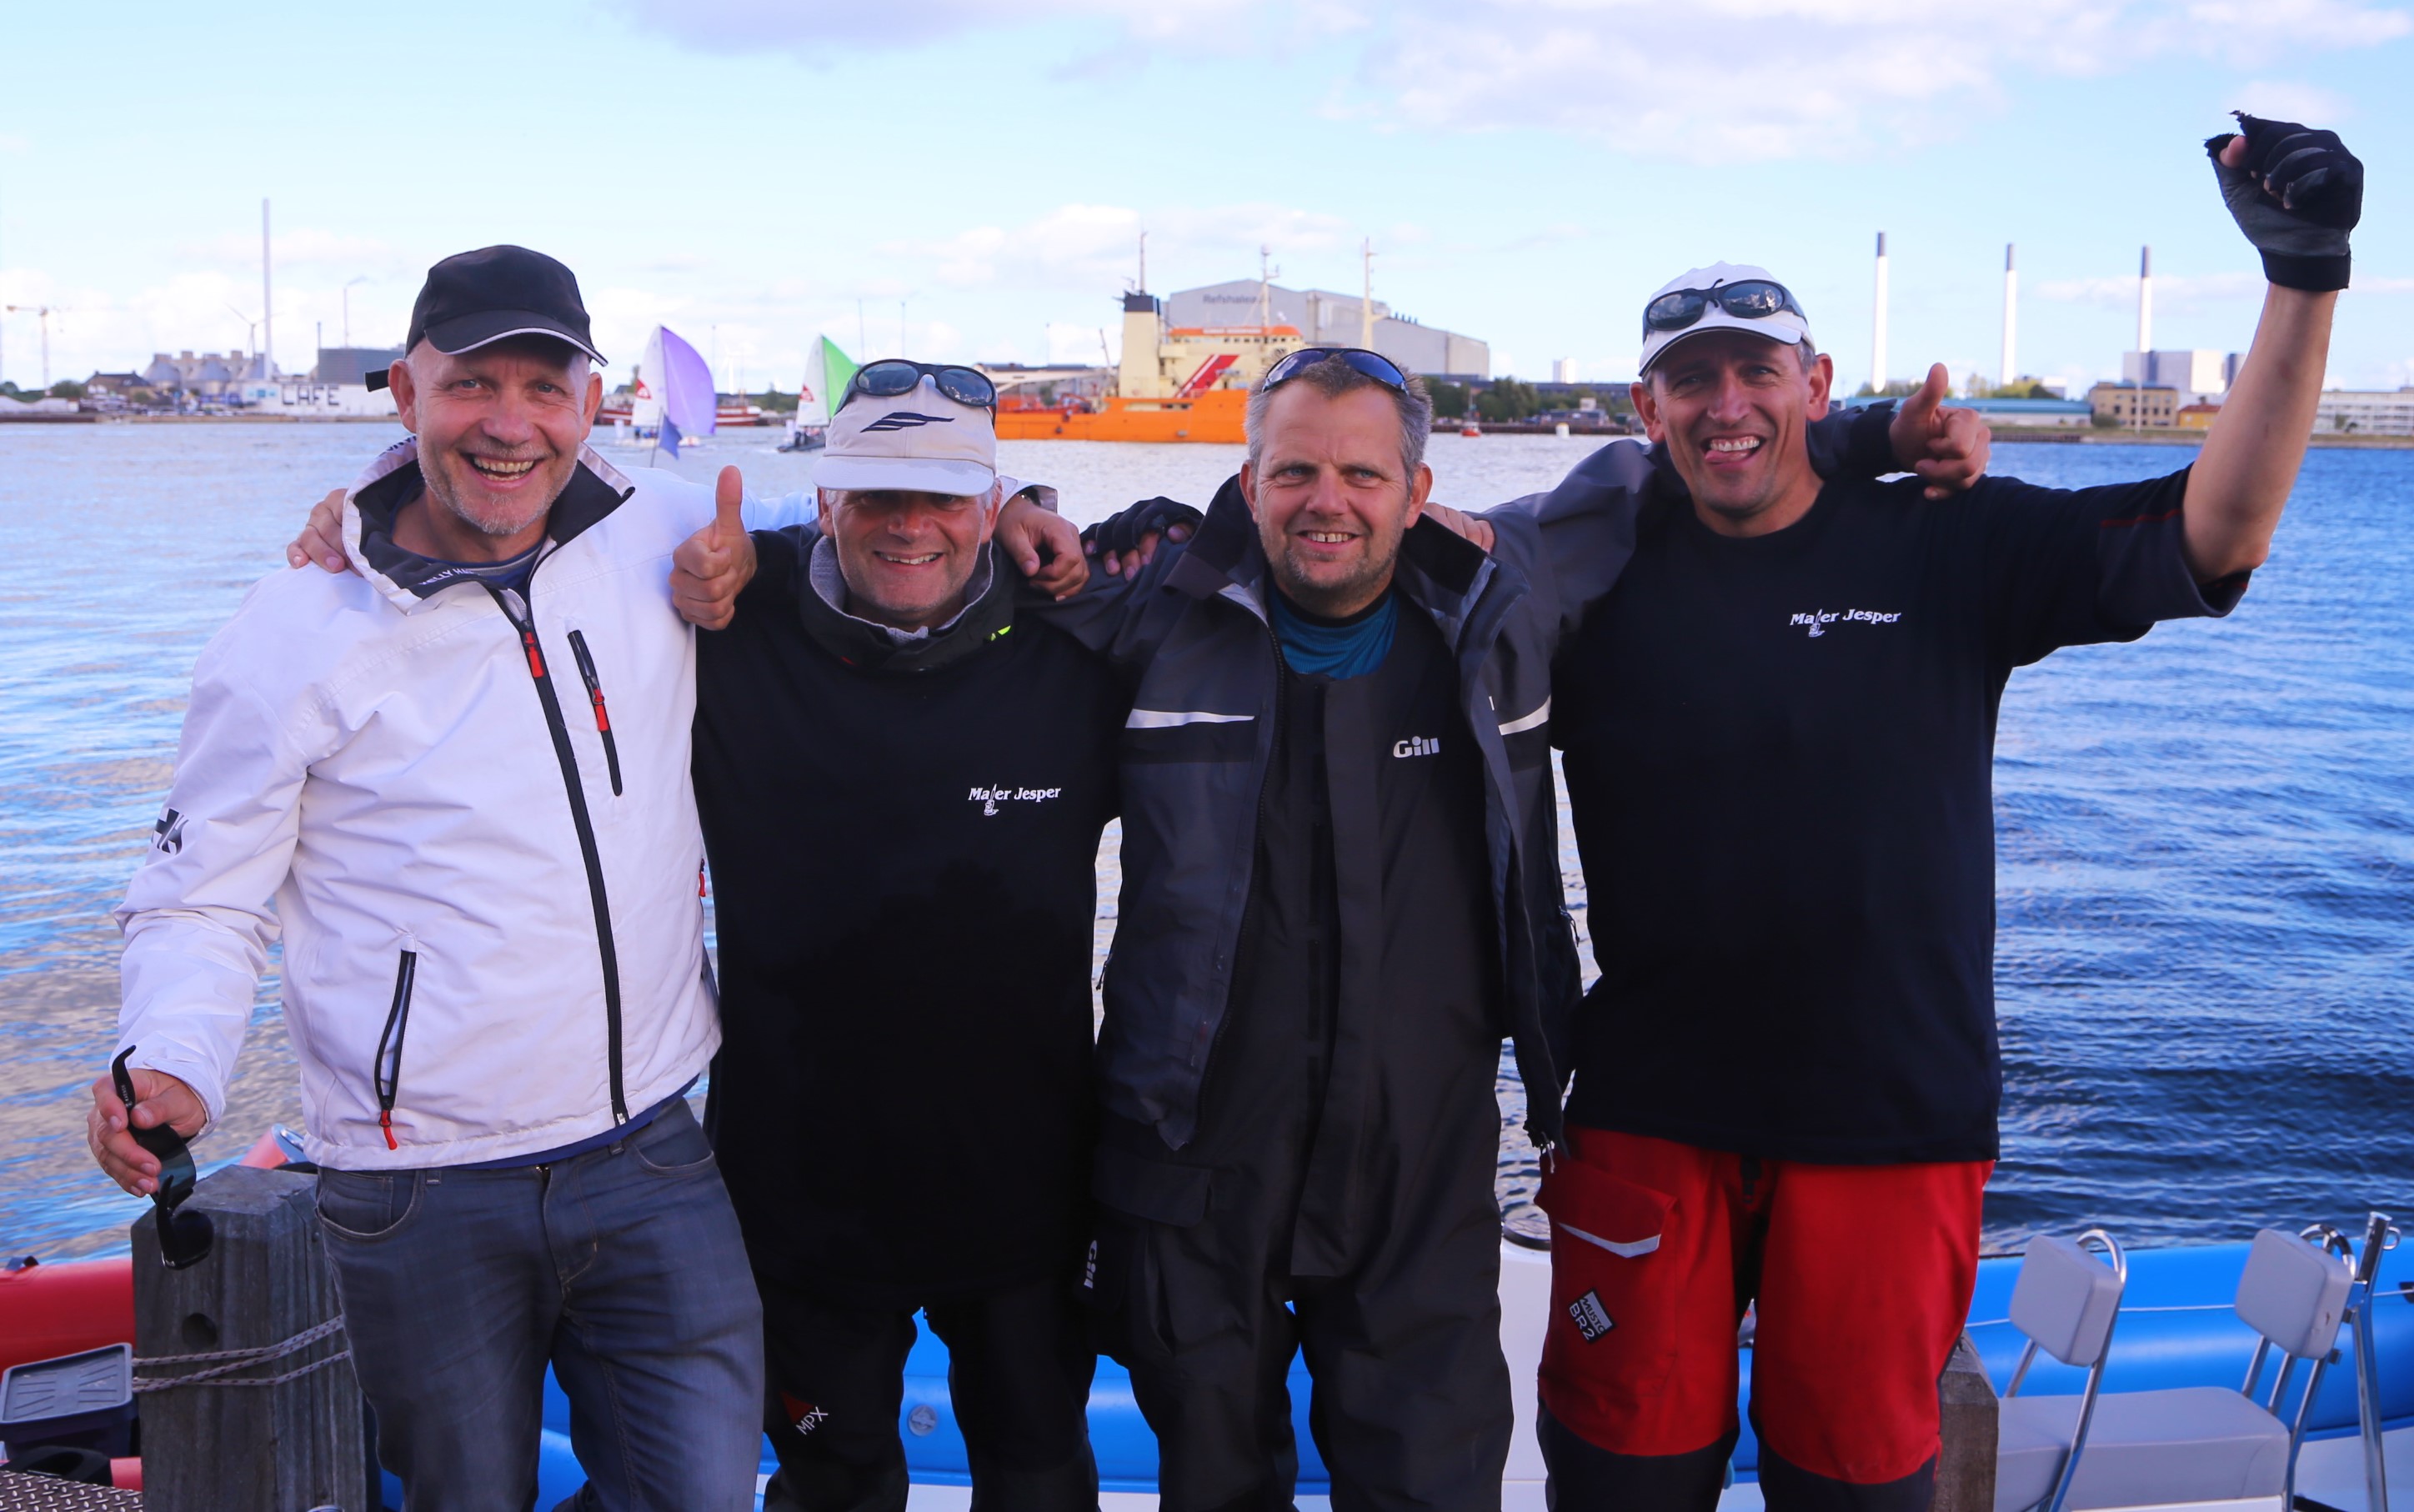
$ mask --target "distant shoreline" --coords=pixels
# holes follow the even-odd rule
[[[82,423],[114,424],[219,424],[230,423],[299,425],[359,423],[398,423],[396,416],[360,416],[230,414],[194,415],[107,415],[80,413],[0,415],[0,425]],[[1996,426],[1992,439],[2004,443],[2070,445],[2138,444],[2181,446],[2201,445],[2207,432],[2174,428],[2105,430],[2094,428]],[[2414,436],[2376,435],[2316,432],[2308,438],[2311,447],[2330,449],[2414,450]],[[1557,427],[1512,422],[1484,424],[1485,435],[1554,435]],[[1624,433],[1586,429],[1571,431],[1572,436],[1615,439]],[[1455,426],[1437,425],[1438,434],[1454,431]],[[770,430],[772,426],[732,427]]]

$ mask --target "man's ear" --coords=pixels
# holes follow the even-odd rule
[[[1630,398],[1636,414],[1644,422],[1647,438],[1656,443],[1662,439],[1663,429],[1655,400],[1647,381],[1639,378],[1630,384]]]
[[[415,410],[415,382],[407,360],[397,360],[391,363],[388,372],[388,387],[395,400],[400,423],[408,430],[415,434],[417,429]]]
[[[1409,500],[1404,527],[1412,528],[1420,519],[1430,496],[1433,481],[1431,466],[1421,463],[1409,482]]]
[[[1258,502],[1256,497],[1257,482],[1254,461],[1244,461],[1239,476],[1240,486],[1253,520],[1259,517]]]
[[[1810,415],[1813,420],[1826,415],[1833,385],[1833,364],[1831,356],[1823,352],[1816,357],[1809,374],[1810,387]]]
[[[604,393],[602,376],[590,370],[589,386],[583,406],[583,418],[587,426],[591,429],[599,410]]]
[[[994,482],[982,509],[983,521],[979,539],[984,545],[992,539],[1001,516],[1006,497],[1003,487],[1003,479]]]

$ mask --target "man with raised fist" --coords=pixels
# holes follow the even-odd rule
[[[2066,493],[1992,477],[1949,503],[1923,499],[1919,486],[1814,473],[1803,433],[1826,409],[1830,375],[1790,293],[1755,269],[1697,269],[1649,300],[1634,404],[1685,489],[1661,491],[1635,520],[1631,560],[1558,661],[1552,738],[1563,750],[1601,977],[1578,1017],[1566,1144],[1545,1155],[1542,1203],[1554,1222],[1554,1303],[1542,1370],[1542,1436],[1561,1512],[1713,1507],[1736,1434],[1736,1325],[1757,1301],[1752,1406],[1762,1490],[1771,1509],[1923,1509],[1930,1504],[1938,1442],[1937,1380],[1965,1319],[1974,1280],[1983,1190],[1996,1155],[2001,1079],[1994,1023],[1991,762],[1996,715],[2009,674],[2064,645],[2137,640],[2157,620],[2228,614],[2263,561],[2309,439],[2362,170],[2331,133],[2241,116],[2242,132],[2208,143],[2223,192],[2272,282],[2249,356],[2195,464],[2165,478]]]

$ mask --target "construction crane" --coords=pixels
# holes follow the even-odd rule
[[[41,389],[46,394],[52,386],[50,369],[49,334],[48,319],[53,314],[65,312],[64,307],[43,305],[34,306],[10,304],[4,307],[7,313],[32,313],[37,315],[40,323],[41,378]]]

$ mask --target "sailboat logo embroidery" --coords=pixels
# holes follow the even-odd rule
[[[954,417],[932,416],[908,411],[894,411],[865,426],[866,432],[885,432],[902,430],[934,423],[954,423]]]

